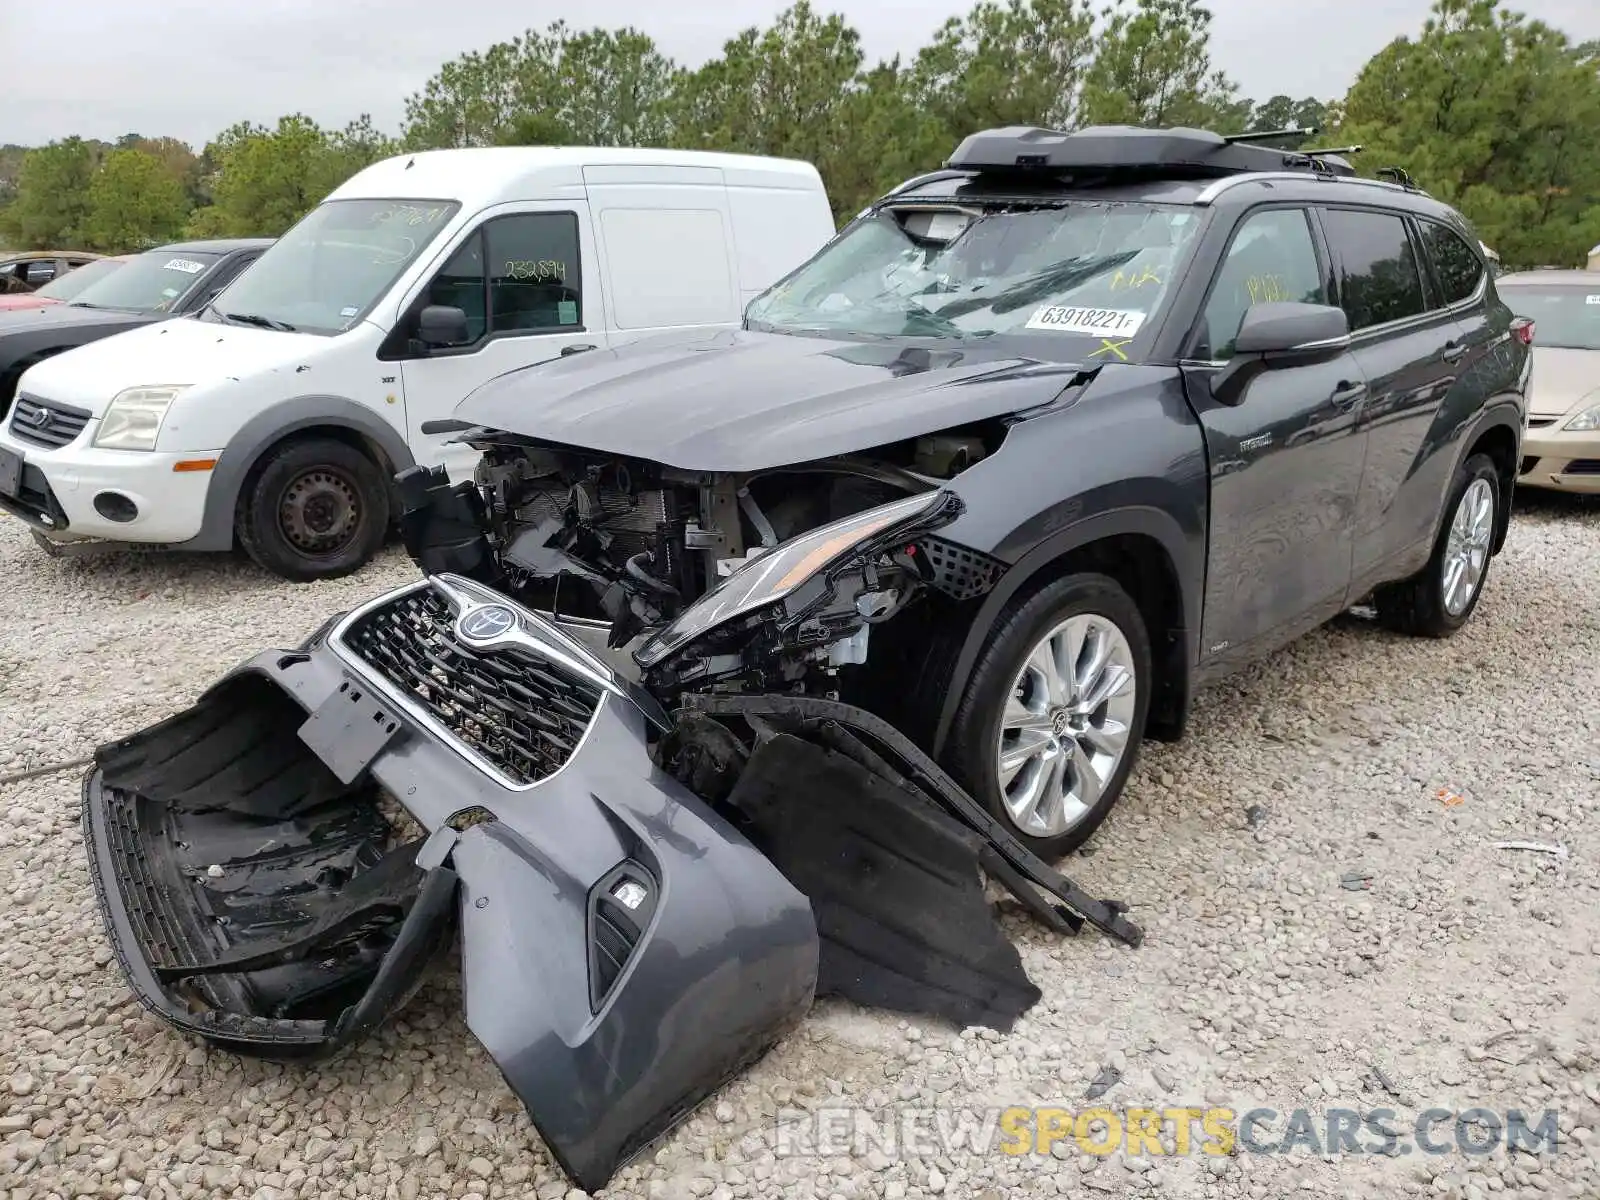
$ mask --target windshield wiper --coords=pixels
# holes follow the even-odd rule
[[[288,323],[252,313],[241,313],[221,312],[220,315],[227,321],[285,332],[296,332],[296,327]]]

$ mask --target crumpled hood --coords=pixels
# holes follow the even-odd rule
[[[1533,351],[1533,365],[1529,391],[1529,410],[1532,415],[1552,417],[1565,415],[1585,400],[1600,403],[1600,351],[1555,347],[1539,347],[1536,341]]]
[[[981,345],[846,341],[727,330],[716,334],[648,340],[610,351],[589,352],[508,373],[475,390],[455,409],[457,419],[545,440],[700,471],[752,471],[853,452],[967,423],[1033,408],[1052,401],[1080,371],[1078,366],[1006,355]]]
[[[200,385],[264,371],[292,372],[332,340],[316,336],[240,327],[179,317],[129,330],[79,347],[44,360],[25,372],[20,388],[40,398],[86,409],[98,418],[115,394],[130,387],[173,384]]]

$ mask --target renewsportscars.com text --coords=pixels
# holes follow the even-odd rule
[[[1259,1154],[1356,1155],[1489,1155],[1502,1146],[1533,1154],[1554,1153],[1559,1149],[1558,1114],[1552,1109],[1529,1115],[1515,1109],[1428,1110],[1408,1119],[1391,1110],[1331,1108],[1325,1110],[1252,1108],[1241,1112],[1226,1107],[1088,1108],[1014,1107],[982,1109],[898,1107],[873,1111],[848,1107],[780,1110],[777,1120],[778,1156],[935,1156],[957,1151],[1065,1157],[1073,1154],[1165,1156]]]

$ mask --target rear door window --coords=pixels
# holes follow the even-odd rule
[[[1352,209],[1326,209],[1321,216],[1336,266],[1340,302],[1348,316],[1352,333],[1424,314],[1428,309],[1422,276],[1405,220],[1398,214]]]
[[[1447,305],[1454,305],[1470,299],[1478,289],[1484,273],[1483,263],[1479,256],[1463,238],[1443,224],[1429,220],[1421,220],[1419,224],[1425,249],[1432,262],[1435,274],[1443,293],[1443,302]]]

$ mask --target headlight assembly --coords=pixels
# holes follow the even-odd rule
[[[1581,432],[1600,430],[1600,405],[1596,405],[1580,413],[1565,423],[1562,428],[1566,431]]]
[[[124,450],[149,451],[154,449],[163,421],[174,398],[185,389],[185,385],[160,385],[129,388],[118,393],[107,407],[92,443],[97,447]]]
[[[734,573],[649,639],[635,653],[635,661],[647,670],[709,631],[754,610],[782,600],[837,561],[870,540],[931,511],[947,494],[931,491],[862,512],[795,537],[770,550]]]

